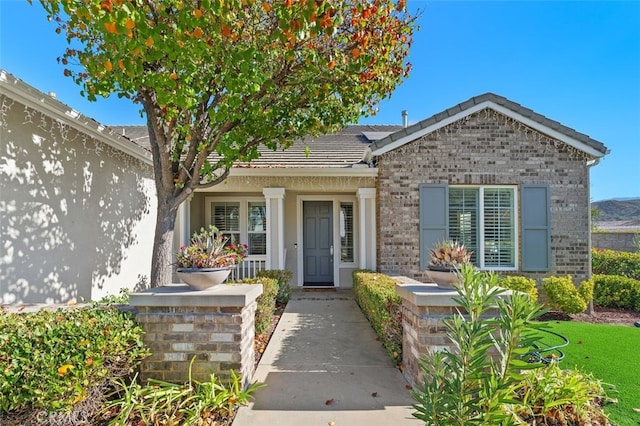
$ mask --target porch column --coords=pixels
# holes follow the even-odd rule
[[[360,245],[359,268],[362,269],[376,270],[376,207],[375,203],[376,199],[376,188],[360,188],[356,191],[359,203],[359,239]]]
[[[190,197],[182,203],[178,208],[175,232],[174,246],[188,245],[190,241],[191,236],[190,227],[190,204],[193,197]]]
[[[263,188],[263,192],[266,202],[266,213],[267,223],[266,242],[267,246],[266,269],[284,269],[285,265],[284,256],[284,202],[285,188]]]

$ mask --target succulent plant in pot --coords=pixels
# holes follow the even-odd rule
[[[211,225],[208,229],[201,228],[199,232],[193,234],[189,246],[181,246],[176,256],[176,271],[179,277],[189,285],[197,289],[204,289],[223,282],[229,274],[232,267],[242,262],[248,253],[246,245],[236,243],[219,231],[215,226]]]
[[[449,240],[445,240],[439,243],[429,252],[430,258],[427,273],[431,279],[441,287],[450,288],[458,280],[458,272],[463,264],[470,264],[472,251],[467,250],[465,246],[457,241]]]

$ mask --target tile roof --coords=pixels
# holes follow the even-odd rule
[[[292,146],[285,150],[272,151],[264,147],[260,147],[261,157],[248,163],[239,163],[235,167],[268,168],[347,168],[362,162],[367,147],[375,140],[386,136],[401,129],[400,125],[350,125],[337,132],[294,142]],[[128,138],[143,146],[150,147],[147,126],[110,126],[115,132]]]
[[[503,97],[492,93],[486,93],[470,99],[445,110],[417,123],[400,130],[371,144],[370,148],[373,155],[377,155],[396,148],[438,128],[439,126],[448,124],[447,119],[468,115],[466,111],[474,112],[474,108],[483,104],[494,105],[505,108],[510,113],[518,118],[531,119],[532,124],[542,126],[541,131],[547,130],[551,133],[556,133],[574,142],[576,147],[600,157],[610,152],[604,144],[572,129]]]

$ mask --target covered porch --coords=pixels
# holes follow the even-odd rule
[[[310,286],[352,288],[352,272],[357,269],[376,270],[376,196],[375,181],[377,170],[370,168],[326,169],[318,168],[292,169],[234,169],[227,181],[207,191],[196,192],[181,206],[178,216],[175,241],[176,246],[188,243],[191,235],[202,227],[213,225],[238,242],[247,244],[249,257],[233,271],[230,279],[234,280],[252,277],[261,269],[289,269],[293,274],[292,287]]]

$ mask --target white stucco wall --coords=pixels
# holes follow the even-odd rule
[[[68,122],[21,103],[3,91],[0,97],[0,303],[63,303],[73,299],[79,301],[97,299],[108,294],[117,294],[122,287],[134,288],[142,276],[149,277],[156,209],[153,176],[149,165],[107,144],[98,137],[80,131],[73,121],[76,117],[70,116]]]

